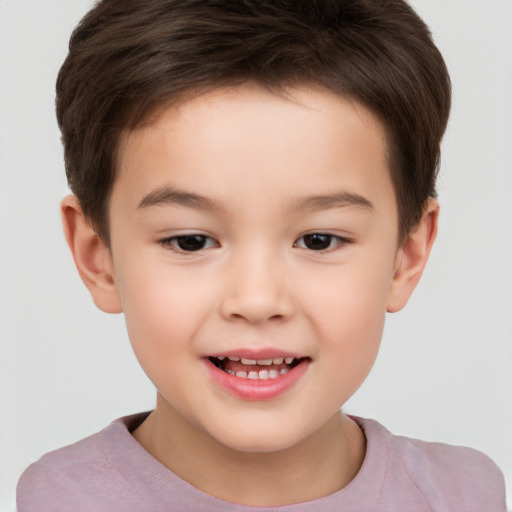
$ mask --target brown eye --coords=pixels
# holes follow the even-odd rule
[[[331,235],[315,233],[316,234],[306,235],[303,238],[305,247],[311,250],[325,250],[329,248],[331,244],[334,237]]]
[[[167,247],[177,252],[195,252],[217,246],[215,241],[209,236],[197,234],[188,234],[186,235],[171,237],[160,241],[159,243],[165,247]]]
[[[349,242],[348,240],[338,236],[326,233],[310,233],[299,238],[295,245],[302,248],[314,251],[325,251],[337,248]]]
[[[207,237],[200,235],[188,235],[184,236],[176,237],[176,244],[178,248],[184,251],[197,251],[202,249],[206,246]]]

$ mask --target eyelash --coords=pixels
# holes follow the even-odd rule
[[[206,235],[196,234],[186,234],[165,238],[157,242],[164,247],[181,254],[185,254],[197,252],[219,246],[218,242]],[[328,233],[318,232],[314,232],[303,235],[297,239],[293,246],[319,253],[331,252],[352,242],[350,239]],[[311,243],[315,237],[319,241],[329,242],[327,248],[320,248],[316,250],[309,247],[305,243],[301,246],[299,242],[308,238]],[[187,238],[192,244],[197,242],[200,247],[188,250],[179,246],[180,242],[185,242]],[[210,241],[210,246],[205,247]]]
[[[213,247],[218,246],[218,243],[212,238],[206,235],[196,234],[187,234],[170,237],[157,241],[162,246],[171,250],[178,253],[184,254],[197,252]],[[187,239],[195,239],[196,243],[199,239],[205,243],[209,241],[213,244],[209,247],[204,247],[204,245],[194,250],[187,250],[179,246],[180,241],[184,241]]]
[[[329,233],[317,232],[313,232],[301,236],[294,244],[295,247],[300,247],[304,249],[310,250],[314,252],[322,253],[331,252],[344,246],[351,243],[350,239]],[[316,250],[306,246],[300,246],[298,241],[306,239],[309,237],[311,240],[315,237],[322,239],[322,237],[326,238],[329,243],[327,248],[323,248]]]

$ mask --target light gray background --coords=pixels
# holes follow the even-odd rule
[[[453,113],[445,141],[440,188],[442,210],[440,235],[422,283],[405,311],[389,317],[381,352],[374,371],[345,409],[352,413],[377,418],[394,433],[476,447],[493,457],[505,473],[512,493],[512,48],[512,4],[511,0],[415,0],[413,4],[431,27],[451,71],[454,89]],[[155,393],[132,355],[121,316],[108,316],[95,309],[75,270],[61,233],[58,204],[66,189],[59,136],[53,112],[55,76],[65,55],[70,31],[92,2],[88,0],[0,0],[0,497],[0,512],[14,511],[14,487],[21,470],[44,453],[95,432],[119,416],[153,407]]]

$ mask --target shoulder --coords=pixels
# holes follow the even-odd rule
[[[89,510],[101,511],[108,510],[108,503],[123,501],[129,493],[129,485],[117,464],[112,461],[111,455],[122,447],[126,435],[131,437],[124,422],[137,416],[119,419],[99,432],[73,444],[48,453],[27,468],[19,479],[17,487],[17,502],[18,512],[74,511],[79,512]]]
[[[441,443],[428,442],[402,437],[395,437],[390,444],[391,450],[395,452],[396,463],[401,465],[411,480],[424,495],[429,497],[430,502],[455,506],[460,510],[470,510],[505,511],[505,503],[504,480],[502,473],[493,461],[486,455],[474,449],[460,446],[453,446]]]
[[[378,439],[386,445],[388,461],[388,480],[391,486],[406,481],[411,488],[421,496],[433,511],[448,511],[479,512],[483,510],[490,512],[502,512],[506,511],[504,478],[500,470],[488,456],[472,448],[418,440],[402,436],[394,436],[378,423],[371,420],[362,420],[365,433]]]

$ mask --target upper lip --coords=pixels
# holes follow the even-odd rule
[[[222,356],[229,357],[235,357],[253,360],[264,360],[282,358],[289,358],[302,359],[308,357],[308,356],[279,349],[236,349],[223,352],[217,352],[206,355],[205,357],[217,358]]]

